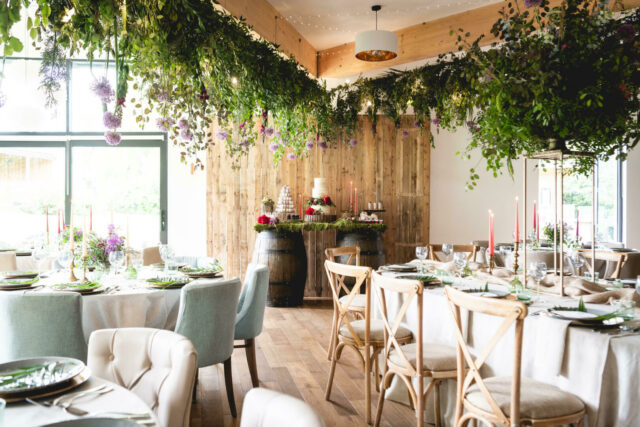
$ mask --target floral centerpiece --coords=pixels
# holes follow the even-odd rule
[[[125,251],[125,238],[117,233],[113,224],[108,225],[108,233],[107,237],[101,237],[94,233],[88,233],[87,250],[88,261],[90,265],[106,268],[110,267],[109,258],[109,253],[116,251]]]
[[[323,214],[322,207],[336,207],[332,200],[330,196],[325,196],[321,198],[312,198],[308,199],[305,205],[307,208],[305,212],[308,215],[319,215]]]
[[[575,248],[580,246],[580,237],[572,238],[570,231],[574,229],[565,222],[564,227],[563,243],[568,247]],[[543,234],[546,240],[552,244],[553,244],[554,240],[554,225],[551,223],[547,223],[543,228]],[[558,241],[560,238],[560,233],[561,225],[557,224]]]

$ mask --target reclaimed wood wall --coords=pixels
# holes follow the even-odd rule
[[[415,127],[413,116],[403,117],[401,127],[396,129],[390,120],[380,117],[377,126],[377,134],[373,136],[370,119],[363,115],[359,121],[357,136],[358,144],[353,147],[343,143],[324,151],[316,146],[307,158],[293,160],[283,159],[278,167],[274,169],[268,143],[260,143],[250,151],[249,155],[241,159],[239,169],[234,170],[222,144],[217,144],[209,150],[207,158],[207,243],[209,255],[219,258],[229,276],[244,277],[244,272],[251,259],[256,234],[253,227],[260,213],[262,197],[270,197],[276,201],[283,185],[289,185],[297,207],[299,194],[310,198],[314,177],[328,177],[328,190],[339,212],[348,208],[350,180],[358,191],[358,207],[365,208],[368,201],[382,201],[386,211],[382,216],[389,229],[383,234],[387,262],[400,262],[415,258],[415,246],[429,242],[430,141],[427,124],[425,131]],[[307,285],[307,295],[316,294],[315,289],[325,288],[312,282],[318,263],[316,257],[309,257],[309,281]],[[305,233],[305,243],[315,240]],[[308,256],[313,251],[307,248]]]

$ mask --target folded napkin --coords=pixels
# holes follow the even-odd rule
[[[605,304],[609,303],[613,300],[618,299],[633,300],[640,305],[640,295],[633,289],[627,289],[609,290],[597,283],[577,277],[565,277],[564,286],[566,295],[577,299],[581,298],[588,303]],[[560,276],[548,275],[541,281],[541,285],[550,288],[555,288],[560,294],[560,284],[561,280]],[[529,287],[535,287],[535,281],[529,277],[528,282]]]
[[[421,264],[426,267],[428,271],[432,272],[436,270],[441,270],[446,271],[450,273],[453,273],[457,271],[457,267],[454,265],[453,261],[447,262],[442,262],[431,260],[426,260],[422,261],[415,259],[409,262],[412,264]]]
[[[499,284],[510,287],[514,276],[513,272],[504,268],[493,268],[493,274],[489,274],[487,269],[478,269],[473,275],[478,279],[484,281],[488,281],[492,283]]]

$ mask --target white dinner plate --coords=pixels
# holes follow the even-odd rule
[[[586,312],[570,310],[559,310],[549,309],[549,313],[556,317],[567,320],[586,320],[593,319],[597,317],[609,314],[611,313],[601,310],[589,309],[588,308]]]
[[[45,377],[39,377],[35,372],[33,379],[25,381],[27,383],[31,382],[31,384],[17,385],[0,385],[0,395],[3,397],[10,397],[15,394],[47,388],[68,381],[83,371],[85,367],[84,363],[77,359],[62,357],[45,357],[37,358],[23,359],[0,364],[0,380],[5,375],[22,368],[36,366],[44,364],[55,364],[55,374],[49,375]]]

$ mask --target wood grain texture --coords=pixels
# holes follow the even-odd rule
[[[251,258],[257,233],[252,229],[261,210],[262,197],[270,197],[276,201],[283,185],[290,186],[296,209],[299,209],[299,196],[310,198],[314,177],[327,177],[328,192],[337,206],[338,213],[349,208],[349,182],[358,190],[358,208],[365,208],[368,201],[382,201],[387,212],[381,214],[389,229],[383,234],[386,262],[403,262],[414,257],[415,246],[429,241],[430,138],[428,125],[422,130],[414,126],[414,116],[403,117],[397,130],[391,121],[385,118],[379,118],[376,135],[372,134],[370,120],[364,116],[359,119],[357,136],[358,144],[354,147],[341,143],[334,148],[323,150],[315,146],[308,157],[292,161],[284,159],[277,168],[273,167],[271,154],[268,149],[269,141],[260,142],[240,161],[240,169],[233,169],[222,143],[211,147],[207,155],[207,254],[219,258],[229,277],[242,277]],[[316,280],[325,280],[322,267],[324,248],[335,246],[335,233],[319,232],[312,234],[306,231],[305,238],[309,271],[305,296],[329,297],[327,284],[319,285]],[[408,131],[408,136],[402,136],[403,130]]]

